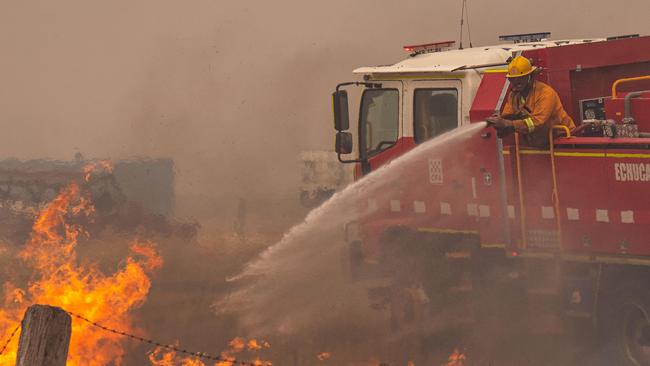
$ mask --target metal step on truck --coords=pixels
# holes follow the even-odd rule
[[[392,65],[356,68],[357,80],[339,84],[333,94],[337,154],[341,162],[354,164],[357,180],[415,148],[423,149],[415,158],[403,162],[398,181],[359,198],[356,206],[367,213],[346,226],[352,278],[375,272],[392,278],[389,286],[368,290],[373,306],[389,308],[395,330],[412,322],[426,323],[427,315],[451,308],[460,322],[475,323],[490,317],[506,317],[529,334],[569,332],[577,323],[590,328],[615,352],[617,365],[650,365],[650,38],[636,35],[596,39],[549,40],[550,33],[501,36],[502,44],[453,50],[454,41],[404,47],[409,57]],[[490,127],[478,129],[451,144],[427,144],[446,132],[483,121],[502,110],[511,86],[506,76],[508,61],[521,54],[539,69],[534,78],[553,87],[577,128],[560,127],[549,130],[547,148],[529,146],[519,132],[502,136]],[[358,125],[350,127],[349,92],[359,94]],[[379,271],[363,271],[367,267],[384,269]]]

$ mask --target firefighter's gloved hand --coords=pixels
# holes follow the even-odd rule
[[[497,115],[492,116],[485,119],[489,126],[494,127],[497,131],[497,135],[500,139],[514,132],[514,127],[511,120],[505,119]]]
[[[506,129],[513,126],[512,121],[502,118],[499,116],[491,116],[486,119],[488,125],[493,127],[498,130],[505,129]]]

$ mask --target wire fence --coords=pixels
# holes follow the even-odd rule
[[[0,350],[0,355],[2,355],[14,337],[17,332],[21,327],[20,325],[19,325],[15,327],[15,328],[4,344],[2,348]]]
[[[230,358],[217,356],[202,352],[194,352],[174,345],[166,344],[150,339],[142,337],[104,326],[76,313],[64,310],[69,315],[85,322],[99,329],[144,343],[186,355],[209,360],[226,363],[231,365],[252,366],[272,366],[272,362],[266,362],[258,361],[254,362],[237,360],[236,358]],[[0,350],[0,356],[4,353],[12,340],[22,325],[18,325],[12,332],[5,342]]]
[[[81,315],[65,310],[69,315],[88,323],[93,326],[102,330],[122,336],[141,342],[186,355],[209,360],[221,362],[233,365],[250,366],[272,366],[272,362],[266,362],[258,361],[254,362],[246,361],[241,361],[234,358],[229,358],[217,356],[202,352],[195,352],[184,349],[174,345],[166,344],[150,339],[127,333],[116,329],[110,328],[95,322]]]

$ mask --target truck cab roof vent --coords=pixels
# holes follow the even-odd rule
[[[550,38],[551,32],[540,32],[538,33],[512,34],[510,35],[500,35],[499,38],[500,41],[506,41],[516,43],[538,42],[546,39]]]

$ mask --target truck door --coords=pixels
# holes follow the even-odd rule
[[[410,105],[408,116],[405,119],[405,136],[412,136],[413,143],[418,144],[427,141],[443,133],[460,126],[462,113],[461,92],[461,84],[460,80],[417,80],[413,82],[413,92],[408,94],[411,100],[407,101]]]
[[[382,81],[379,88],[366,88],[363,92],[361,99],[359,121],[359,155],[362,159],[366,158],[368,162],[364,168],[364,173],[371,171],[400,155],[404,152],[403,133],[403,81]]]

